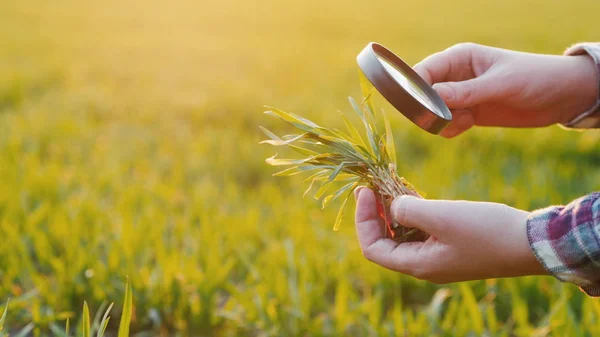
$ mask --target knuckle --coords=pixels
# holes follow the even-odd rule
[[[475,89],[472,83],[468,81],[462,83],[460,92],[454,94],[461,100],[465,102],[468,102],[473,98]]]
[[[481,46],[477,44],[472,42],[463,42],[454,45],[451,47],[450,48],[456,51],[465,52],[469,52],[474,50],[480,47]]]

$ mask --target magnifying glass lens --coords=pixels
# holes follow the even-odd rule
[[[393,77],[395,81],[403,87],[408,93],[433,112],[437,115],[444,117],[440,110],[419,87],[416,83],[415,83],[383,56],[377,54],[377,59],[381,62],[386,71]]]
[[[357,55],[357,61],[361,71],[379,93],[401,113],[411,121],[424,130],[433,134],[439,134],[452,120],[452,113],[438,93],[405,62],[391,51],[380,44],[371,42]]]

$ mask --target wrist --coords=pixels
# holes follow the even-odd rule
[[[514,255],[512,259],[514,262],[514,268],[513,272],[517,274],[513,276],[545,275],[548,275],[547,271],[535,255],[534,251],[531,248],[527,232],[527,223],[531,212],[521,211],[515,215],[512,228],[515,245],[513,251]]]
[[[600,127],[600,95],[600,43],[584,43],[577,44],[566,50],[564,54],[570,57],[573,63],[577,62],[578,64],[574,74],[577,79],[577,85],[574,85],[575,91],[571,91],[574,99],[570,100],[582,102],[579,106],[574,107],[570,113],[566,112],[565,116],[558,122],[562,125],[569,128],[595,128]]]
[[[570,73],[570,81],[566,81],[566,103],[559,116],[557,122],[561,124],[566,125],[574,121],[580,116],[595,109],[599,98],[599,85],[600,81],[597,66],[593,58],[586,54],[569,56],[569,66],[567,68]]]

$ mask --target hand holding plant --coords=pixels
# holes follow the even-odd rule
[[[487,202],[428,200],[405,196],[395,199],[392,204],[391,212],[394,219],[409,228],[418,228],[432,235],[424,242],[414,242],[400,243],[385,238],[381,230],[381,223],[376,210],[376,197],[372,190],[365,188],[357,189],[356,229],[362,252],[367,259],[383,267],[436,283],[444,283],[503,277],[512,277],[530,275],[547,275],[546,271],[530,249],[525,228],[528,212],[516,209],[503,204]]]

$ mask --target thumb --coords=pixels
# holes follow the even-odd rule
[[[467,109],[490,100],[492,97],[493,91],[489,89],[490,85],[485,80],[480,77],[464,81],[456,82],[445,82],[433,84],[433,87],[445,102],[450,109]]]
[[[419,198],[412,196],[400,196],[394,200],[391,206],[391,211],[395,220],[403,226],[420,229],[434,236],[438,237],[448,230],[448,225],[458,219],[457,213],[460,207],[458,203],[453,201],[439,200],[430,200]]]

